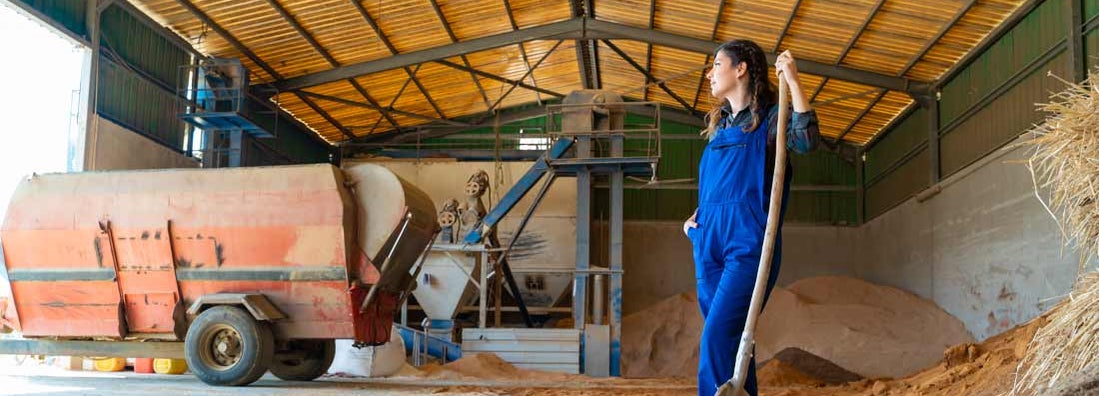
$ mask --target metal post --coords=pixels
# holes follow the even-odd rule
[[[480,269],[480,275],[479,279],[480,283],[479,297],[479,328],[482,329],[486,328],[487,314],[487,299],[488,283],[487,285],[488,267],[487,252],[481,252],[476,259],[476,264]]]
[[[186,113],[194,113],[198,111],[196,107],[197,103],[197,88],[199,76],[199,57],[191,55],[191,67],[186,68],[188,76],[189,86],[189,91],[187,94],[188,104],[185,108],[187,109]],[[195,148],[194,142],[195,138],[199,131],[191,123],[185,123],[185,131],[188,135],[186,152],[186,156],[193,157]],[[208,143],[204,139],[204,145]]]
[[[941,177],[940,143],[939,128],[939,106],[937,94],[934,93],[925,100],[928,117],[928,133],[930,156],[930,164],[929,168],[930,176],[930,181],[929,186],[933,186],[939,182]]]
[[[229,131],[229,149],[228,156],[229,162],[228,167],[238,167],[242,166],[242,147],[243,131],[238,129]]]
[[[84,171],[96,170],[95,158],[96,154],[96,145],[98,132],[97,99],[100,48],[99,9],[97,0],[86,0],[86,6],[85,19],[87,30],[90,55],[88,61],[86,84],[84,91],[86,95],[86,105],[84,113],[85,129],[83,168]]]
[[[586,322],[587,292],[587,271],[590,265],[591,187],[591,171],[585,165],[576,173],[577,183],[577,221],[576,268],[578,272],[574,274],[573,289],[573,316],[575,329],[583,330]],[[576,158],[589,158],[591,154],[591,135],[583,135],[576,138]]]
[[[613,376],[620,376],[621,337],[622,333],[621,323],[622,309],[622,272],[623,262],[622,258],[623,236],[623,172],[620,165],[610,176],[610,216],[609,267],[611,271],[609,292],[610,318],[610,352],[609,361],[610,365],[609,374]],[[616,135],[611,137],[611,156],[620,158],[624,153],[624,136]]]
[[[1086,66],[1087,62],[1085,57],[1082,27],[1083,21],[1083,9],[1082,0],[1070,0],[1065,2],[1069,8],[1068,15],[1070,16],[1069,21],[1068,37],[1069,53],[1069,60],[1071,67],[1073,82],[1078,82],[1083,81],[1086,77]]]
[[[855,188],[856,196],[856,210],[857,224],[860,225],[864,223],[865,219],[865,153],[864,148],[860,147],[856,151],[854,164],[855,168],[856,184]]]
[[[495,305],[494,326],[498,328],[502,326],[502,307],[503,283],[503,276],[504,276],[501,265],[501,261],[497,259],[498,260],[493,261],[494,273],[494,292],[496,297],[494,300]]]
[[[400,321],[401,325],[407,327],[408,319],[408,299],[405,299],[404,303],[402,304],[401,315]]]
[[[600,274],[593,275],[592,302],[592,322],[596,325],[603,325],[604,311],[604,275]]]

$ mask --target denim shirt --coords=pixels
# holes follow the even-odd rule
[[[804,154],[815,150],[820,143],[819,122],[814,109],[803,113],[790,110],[790,119],[787,125],[787,149],[800,154]],[[723,119],[719,122],[718,129],[726,128],[732,126],[751,126],[751,112],[747,108],[740,111],[734,116],[731,112],[731,107],[727,103],[721,107]],[[768,147],[774,147],[777,130],[778,105],[771,106],[767,116],[769,127]]]

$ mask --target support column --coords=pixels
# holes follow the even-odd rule
[[[1070,62],[1073,82],[1078,82],[1083,81],[1086,77],[1086,56],[1084,52],[1083,29],[1083,9],[1082,0],[1069,0],[1065,2],[1068,9],[1069,19],[1068,28],[1069,62]]]
[[[82,170],[89,171],[98,169],[95,163],[98,128],[98,119],[96,110],[98,84],[100,47],[99,22],[99,2],[95,0],[86,0],[85,22],[87,29],[89,48],[89,55],[84,70],[86,74],[82,91],[85,97],[83,110],[84,132],[84,140]]]
[[[619,165],[610,175],[610,225],[609,258],[610,282],[608,295],[610,310],[610,338],[609,375],[616,377],[621,376],[621,364],[622,308],[622,273],[623,261],[622,257],[623,239],[623,192],[624,174],[622,169]],[[622,157],[624,153],[624,136],[617,134],[611,137],[611,157]]]
[[[587,314],[587,295],[588,271],[590,267],[591,190],[591,170],[583,166],[577,173],[577,208],[576,271],[573,282],[573,310],[574,328],[582,331],[585,327]],[[576,137],[576,158],[590,158],[592,144],[590,135]]]
[[[941,170],[939,129],[939,109],[938,96],[937,92],[934,92],[924,100],[924,104],[927,111],[928,119],[928,148],[930,155],[929,171],[930,175],[929,186],[933,186],[939,182],[941,178]]]
[[[238,129],[229,131],[229,146],[228,155],[229,167],[242,167],[242,149],[243,131]]]
[[[864,147],[859,147],[856,152],[854,164],[855,168],[856,198],[856,211],[857,225],[862,225],[865,221],[865,154]]]

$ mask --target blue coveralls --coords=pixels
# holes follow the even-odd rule
[[[719,130],[705,148],[699,167],[699,203],[696,215],[697,228],[689,228],[687,234],[693,245],[698,299],[704,321],[700,344],[698,390],[699,396],[712,396],[718,387],[732,377],[736,353],[745,323],[761,254],[773,172],[774,153],[768,144],[770,118],[764,111],[757,129],[746,134],[741,126],[727,126]],[[780,270],[782,240],[780,232],[775,243],[767,290],[768,296]],[[754,358],[748,368],[745,389],[751,395],[757,394]],[[788,162],[783,191],[788,191],[792,174]],[[784,215],[788,194],[783,195],[782,210]]]

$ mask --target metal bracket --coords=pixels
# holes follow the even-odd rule
[[[191,316],[198,315],[206,306],[227,305],[240,305],[247,309],[250,314],[257,320],[266,321],[274,321],[288,318],[282,312],[262,294],[217,293],[201,296],[191,304],[186,313]]]

